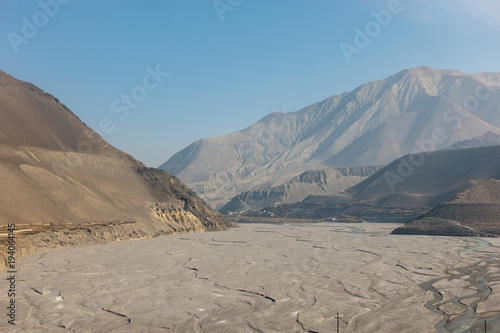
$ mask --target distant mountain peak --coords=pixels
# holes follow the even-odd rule
[[[386,164],[403,155],[409,153],[447,148],[457,142],[480,136],[488,132],[500,134],[500,114],[497,109],[500,102],[500,85],[490,84],[500,81],[500,73],[468,74],[453,70],[439,70],[423,66],[403,70],[385,79],[362,84],[352,91],[330,97],[295,112],[270,114],[246,129],[191,145],[168,160],[160,167],[173,173],[188,184],[215,206],[221,205],[240,192],[248,190],[259,190],[282,184],[306,170],[333,167],[348,167]]]

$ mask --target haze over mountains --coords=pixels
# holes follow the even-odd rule
[[[236,196],[219,210],[221,213],[235,212],[261,208],[278,204],[294,203],[302,200],[311,195],[327,195],[345,190],[367,178],[380,170],[384,166],[368,166],[364,167],[357,167],[321,170],[307,171],[295,177],[286,183],[269,189],[245,191]]]
[[[224,136],[199,140],[170,158],[161,168],[177,176],[215,207],[219,207],[241,192],[249,190],[261,190],[281,185],[305,171],[319,169],[387,164],[404,154],[448,148],[458,142],[478,137],[490,132],[494,135],[500,135],[500,113],[497,108],[500,103],[500,73],[467,74],[455,71],[419,67],[402,71],[383,80],[366,83],[352,91],[330,97],[320,102],[291,113],[273,113],[247,128]]]
[[[490,132],[488,132],[483,135],[478,137],[458,142],[447,148],[450,149],[471,148],[476,147],[491,146],[496,145],[500,145],[500,135]]]
[[[15,223],[18,227],[32,233],[40,232],[31,239],[32,244],[25,244],[20,251],[29,252],[38,245],[47,246],[104,242],[116,239],[130,239],[170,233],[224,229],[231,225],[223,220],[220,214],[214,212],[192,191],[176,178],[162,170],[150,168],[108,144],[54,97],[31,84],[20,81],[0,71],[0,164],[0,227],[4,227],[9,223]],[[49,229],[65,230],[58,233],[43,233]]]
[[[322,220],[335,218],[339,222],[360,222],[364,221],[410,223],[394,231],[403,234],[419,234],[465,236],[500,236],[500,155],[500,145],[471,148],[453,149],[406,155],[396,160],[364,180],[338,194],[311,195],[299,202],[266,207],[258,212],[242,212],[238,218],[243,221],[254,216],[269,216],[282,219],[309,219]],[[236,200],[249,192],[245,192],[231,200],[224,208],[236,205]]]
[[[449,199],[455,194],[476,184],[491,179],[500,179],[500,146],[481,147],[464,149],[455,149],[406,155],[394,161],[372,176],[347,190],[354,200],[369,200],[380,206],[399,207],[427,207],[431,208]]]

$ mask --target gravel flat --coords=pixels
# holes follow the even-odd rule
[[[30,256],[19,262],[17,269],[17,326],[7,325],[5,318],[0,323],[0,331],[27,332],[336,332],[336,314],[340,313],[340,332],[437,332],[435,327],[443,318],[425,305],[434,298],[433,292],[424,290],[419,284],[449,275],[449,271],[476,263],[487,254],[462,250],[478,245],[470,239],[448,237],[389,235],[395,224],[260,224],[243,224],[227,231],[177,235],[65,250]],[[443,288],[445,300],[472,294],[469,283],[457,281],[447,284],[451,277],[434,284],[433,288]],[[500,314],[500,309],[492,309],[495,303],[487,304],[489,299],[499,299],[498,280],[493,287],[494,292],[479,308],[485,317]],[[1,296],[7,295],[7,272],[2,272]],[[441,309],[450,313],[464,311],[450,303]],[[484,267],[483,271],[498,274],[498,267]],[[499,239],[487,239],[496,246],[500,246]]]

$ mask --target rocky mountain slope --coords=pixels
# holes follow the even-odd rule
[[[244,191],[265,189],[283,184],[304,171],[331,168],[373,165],[384,165],[405,154],[446,148],[458,142],[480,136],[488,132],[500,134],[500,113],[497,108],[500,103],[500,73],[469,74],[447,70],[437,70],[427,67],[419,67],[402,71],[385,79],[364,84],[352,91],[330,97],[320,102],[291,113],[273,113],[247,128],[224,136],[199,140],[170,158],[161,168],[179,177],[213,206],[220,207],[232,197]]]
[[[371,201],[381,206],[400,207],[433,207],[440,203],[448,200],[457,193],[468,188],[477,183],[490,179],[500,179],[500,145],[474,148],[446,150],[406,155],[389,164],[377,173],[356,185],[346,190],[353,200]]]
[[[366,167],[358,167],[331,169],[311,171],[307,171],[295,177],[286,183],[269,189],[246,191],[236,196],[219,210],[223,214],[245,210],[257,209],[276,204],[283,204],[301,201],[310,195],[328,195],[340,192],[360,182],[380,170],[384,166],[368,166]]]
[[[109,145],[57,99],[31,84],[20,81],[0,71],[0,189],[2,193],[0,197],[0,255],[4,254],[8,224],[14,223],[18,232],[18,257],[31,253],[39,248],[103,242],[153,236],[162,234],[227,229],[231,224],[223,220],[220,214],[213,212],[207,204],[175,177],[162,170],[148,168],[139,161]]]
[[[450,149],[456,149],[467,148],[480,147],[487,146],[500,145],[500,135],[490,132],[488,132],[483,135],[478,137],[458,142],[447,148]]]
[[[405,226],[395,229],[392,233],[399,234],[421,234],[455,236],[477,236],[496,237],[500,236],[500,180],[492,179],[476,185],[466,190],[459,193],[447,202],[441,204],[421,216]]]
[[[339,194],[333,195],[310,195],[300,202],[292,204],[284,204],[273,207],[267,207],[256,213],[250,212],[242,214],[246,216],[271,216],[281,218],[309,218],[320,219],[335,218],[346,221],[356,219],[361,219],[367,221],[408,223],[440,204],[449,200],[457,194],[485,181],[492,179],[500,180],[500,146],[489,146],[465,149],[454,149],[406,155],[396,160],[366,179]],[[497,191],[488,190],[483,192],[482,197],[475,194],[473,199],[463,199],[465,203],[472,201],[479,213],[481,209],[479,203],[489,205],[496,202]],[[462,206],[446,206],[448,216],[453,216],[451,209],[458,209]],[[467,198],[464,194],[473,192],[465,192],[454,198]],[[495,217],[496,211],[491,207],[491,217]]]

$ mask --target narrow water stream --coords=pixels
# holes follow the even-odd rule
[[[428,281],[420,285],[424,290],[433,292],[434,298],[425,304],[426,308],[441,316],[442,320],[435,326],[437,330],[448,333],[481,332],[485,332],[485,320],[486,322],[486,332],[491,333],[500,333],[500,313],[487,317],[482,317],[476,313],[477,306],[488,298],[492,291],[489,286],[492,282],[496,282],[500,281],[500,274],[488,274],[488,267],[500,267],[500,257],[498,252],[488,252],[483,250],[491,247],[496,248],[492,244],[486,241],[478,239],[470,239],[478,245],[461,250],[460,252],[467,253],[481,254],[483,257],[473,264],[465,267],[448,269],[445,276]],[[468,291],[467,295],[449,298],[444,297],[445,290],[440,290],[440,286],[439,282],[444,280],[446,281],[445,285],[451,285],[455,282],[462,286],[464,282],[468,284],[461,289]]]
[[[350,227],[351,231],[350,229],[350,233],[354,234],[358,234],[360,233],[360,229],[356,227]]]

